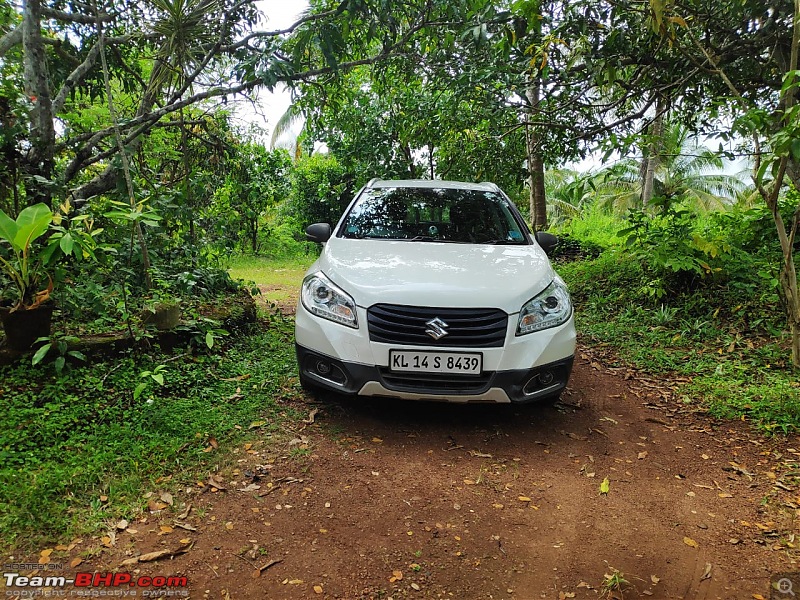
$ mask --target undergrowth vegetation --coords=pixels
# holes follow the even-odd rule
[[[691,380],[678,391],[684,403],[708,410],[713,417],[749,419],[768,432],[790,432],[800,430],[800,384],[789,359],[789,340],[779,296],[777,276],[781,258],[780,249],[767,243],[772,216],[765,209],[755,208],[712,213],[702,217],[676,207],[655,216],[633,211],[616,229],[616,239],[608,239],[602,254],[591,259],[597,240],[607,236],[607,224],[592,216],[585,221],[574,218],[567,229],[570,242],[586,248],[583,260],[560,262],[557,268],[569,285],[576,307],[576,319],[583,345],[605,344],[615,349],[625,361],[655,375],[681,375]],[[593,232],[596,223],[602,223],[604,232]]]
[[[19,551],[42,540],[63,539],[93,531],[113,520],[135,518],[147,505],[143,491],[192,484],[214,472],[216,447],[277,430],[293,410],[280,400],[293,394],[294,363],[291,322],[274,315],[268,323],[257,323],[249,334],[230,341],[222,353],[145,354],[132,353],[89,365],[79,365],[56,374],[52,369],[34,369],[27,362],[14,367],[0,367],[0,393],[5,407],[0,422],[0,520],[0,539]],[[137,396],[136,391],[142,382],[148,383]]]

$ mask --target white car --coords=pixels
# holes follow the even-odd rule
[[[433,401],[518,403],[557,399],[566,385],[572,368],[576,338],[572,304],[566,286],[550,265],[546,252],[557,243],[551,234],[532,235],[515,206],[496,185],[429,180],[373,180],[358,192],[335,228],[324,222],[307,227],[307,238],[325,244],[320,257],[309,269],[303,281],[296,316],[296,346],[301,384],[308,389],[328,389],[344,394]]]

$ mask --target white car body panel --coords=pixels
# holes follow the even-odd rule
[[[523,304],[541,292],[554,279],[554,273],[545,254],[538,245],[499,245],[398,241],[374,239],[359,240],[333,237],[327,242],[320,258],[309,272],[320,271],[351,295],[358,306],[365,307],[384,302],[407,306],[480,307],[499,308],[510,314],[518,313]]]

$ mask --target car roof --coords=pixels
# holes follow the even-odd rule
[[[482,191],[500,191],[496,184],[486,182],[476,183],[441,180],[419,179],[389,180],[373,179],[367,185],[368,188],[395,188],[400,187],[434,189],[460,189]]]

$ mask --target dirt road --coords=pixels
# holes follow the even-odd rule
[[[279,439],[233,449],[233,460],[202,487],[192,488],[168,507],[118,532],[112,547],[79,568],[120,568],[140,575],[186,575],[191,598],[347,599],[386,598],[524,599],[601,598],[768,598],[770,574],[795,570],[793,518],[799,501],[794,477],[800,457],[791,439],[764,440],[743,423],[712,423],[707,417],[681,409],[662,383],[644,379],[624,369],[609,369],[585,350],[581,352],[570,386],[560,405],[519,407],[439,405],[377,401],[311,400],[303,407],[314,419]],[[186,547],[192,547],[173,558],[119,567],[122,561],[142,553]]]

